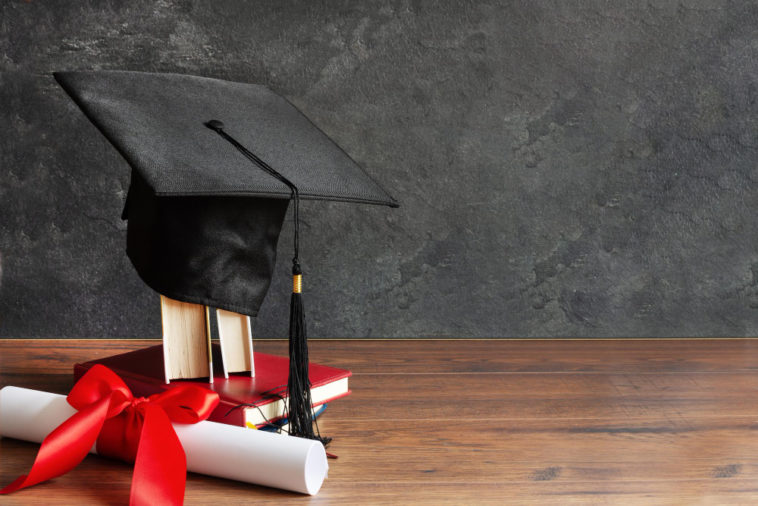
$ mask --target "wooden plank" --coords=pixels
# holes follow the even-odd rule
[[[758,408],[746,398],[746,392],[758,391],[758,374],[744,373],[712,373],[621,375],[586,374],[574,373],[541,375],[524,373],[470,374],[453,375],[374,375],[354,374],[350,381],[353,395],[334,405],[334,409],[356,421],[385,419],[390,411],[401,420],[410,418],[420,421],[435,420],[441,423],[455,423],[459,419],[482,420],[527,421],[546,417],[566,419],[617,419],[627,420],[648,419],[654,416],[678,420],[684,412],[691,417],[708,418],[758,415]]]
[[[464,372],[529,372],[538,373],[561,372],[660,373],[739,371],[758,372],[758,339],[652,339],[604,340],[600,339],[578,340],[570,339],[520,340],[411,340],[395,339],[373,340],[330,340],[310,339],[312,360],[329,365],[349,368],[355,373],[394,374],[439,372],[449,374]],[[286,355],[287,351],[287,340],[268,340],[257,337],[257,351]],[[316,345],[321,341],[327,341],[323,346]]]
[[[671,476],[664,474],[675,469],[676,463],[662,467],[659,460],[651,470],[649,460],[636,463],[605,462],[603,466],[539,466],[539,462],[508,465],[508,458],[479,458],[464,462],[442,450],[429,461],[411,457],[407,474],[402,472],[406,465],[396,448],[367,459],[347,459],[345,451],[331,465],[329,477],[319,495],[307,500],[313,502],[349,504],[397,502],[459,504],[466,501],[481,504],[512,501],[516,504],[540,503],[560,504],[592,498],[596,502],[640,500],[640,504],[698,502],[706,498],[719,498],[723,504],[747,503],[758,496],[758,487],[755,480],[755,461],[748,465],[711,467],[701,461],[690,471]],[[89,455],[74,471],[55,480],[3,498],[3,504],[70,504],[74,492],[79,504],[106,504],[123,503],[129,492],[131,470],[130,465]],[[222,501],[226,504],[237,504],[254,499],[262,503],[302,502],[304,498],[294,494],[231,481],[189,474],[185,504],[205,504]],[[16,476],[9,469],[26,469],[38,445],[3,438],[0,443],[3,458],[0,473],[1,483],[7,483]]]
[[[217,309],[217,322],[224,374],[249,371],[253,377],[255,376],[253,354],[253,346],[251,324],[249,316],[233,312]]]
[[[393,374],[442,372],[448,374],[463,372],[602,373],[662,373],[758,371],[758,339],[667,339],[657,340],[641,339],[619,340],[411,340],[394,339],[376,340],[356,340],[310,339],[310,358],[316,362],[351,369],[354,373]],[[95,359],[161,343],[157,335],[155,339],[0,339],[0,370],[13,371],[22,360],[61,372],[71,372],[71,363]],[[286,355],[288,348],[287,339],[268,339],[256,337],[256,351]]]
[[[161,295],[161,306],[165,375],[167,384],[171,379],[208,377],[212,380],[212,366],[209,346],[207,308],[203,305],[180,302]]]
[[[756,476],[758,472],[757,442],[740,441],[739,436],[746,433],[747,426],[718,429],[703,426],[675,433],[662,429],[666,420],[658,420],[645,431],[636,422],[620,428],[620,432],[592,432],[565,430],[558,423],[532,431],[516,423],[505,429],[499,422],[481,422],[481,430],[471,431],[463,440],[460,427],[405,422],[394,426],[392,431],[358,430],[341,420],[321,424],[324,433],[339,434],[331,449],[340,456],[341,471],[329,478],[349,481],[366,479],[360,448],[372,447],[372,460],[387,465],[382,474],[385,481],[399,482],[432,479],[443,481],[458,480],[464,475],[472,483],[489,482],[495,477],[507,481],[530,479],[544,469],[551,469],[563,479],[571,481],[600,480],[611,477],[615,480],[652,480],[662,477],[673,480],[704,479],[718,475],[723,477]],[[489,471],[485,474],[480,472],[484,467]]]

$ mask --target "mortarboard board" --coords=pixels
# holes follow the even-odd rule
[[[396,202],[339,147],[288,101],[262,85],[237,83],[188,75],[115,71],[91,72],[57,72],[53,76],[131,166],[131,181],[122,218],[127,220],[127,255],[145,283],[159,293],[174,299],[256,316],[270,284],[276,258],[276,247],[289,202],[293,199],[295,227],[294,281],[290,321],[290,424],[299,435],[312,436],[307,375],[307,347],[302,309],[298,255],[298,227],[299,199],[314,199],[397,206]]]

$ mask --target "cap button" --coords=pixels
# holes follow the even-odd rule
[[[205,126],[217,132],[223,130],[224,126],[223,122],[219,120],[214,119],[205,123]]]

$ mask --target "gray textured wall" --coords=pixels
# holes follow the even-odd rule
[[[120,69],[179,72],[266,84],[294,102],[403,203],[399,210],[308,202],[304,206],[304,250],[310,335],[326,337],[509,336],[739,336],[758,334],[757,168],[758,128],[758,9],[749,3],[706,0],[687,2],[455,2],[199,2],[163,1],[57,2],[35,0],[2,2],[0,25],[0,175],[0,337],[159,337],[158,297],[140,283],[124,254],[125,226],[119,219],[129,168],[54,82],[49,72],[62,69]],[[285,336],[289,281],[287,261],[282,263],[256,326],[258,335]],[[289,257],[290,227],[280,241],[280,259]]]

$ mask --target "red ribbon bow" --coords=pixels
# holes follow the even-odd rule
[[[96,442],[98,454],[135,463],[130,498],[130,505],[170,504],[179,506],[183,503],[186,475],[186,456],[170,422],[193,424],[206,419],[219,402],[218,394],[198,386],[186,385],[175,387],[147,398],[135,398],[124,382],[110,369],[99,364],[92,367],[75,385],[67,397],[67,402],[78,411],[59,426],[44,439],[29,474],[21,476],[1,490],[0,494],[6,494],[67,473],[82,461]]]

